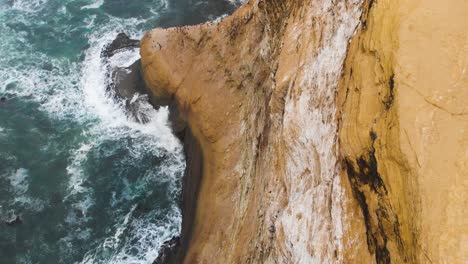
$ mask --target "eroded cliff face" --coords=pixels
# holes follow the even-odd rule
[[[466,207],[468,147],[468,82],[466,70],[467,65],[468,34],[466,30],[468,3],[464,1],[392,1],[380,0],[375,2],[366,18],[363,29],[357,34],[350,46],[343,78],[339,88],[340,122],[340,151],[348,167],[348,174],[356,199],[361,200],[368,229],[368,238],[375,249],[386,247],[391,256],[400,255],[396,262],[445,263],[462,263],[467,261],[466,238],[467,226],[464,217]]]
[[[141,42],[142,66],[147,84],[161,101],[174,100],[200,146],[203,157],[203,171],[190,238],[184,257],[185,263],[278,263],[386,263],[441,262],[462,263],[462,243],[463,217],[467,154],[466,79],[467,35],[464,31],[466,3],[453,0],[451,4],[434,1],[334,1],[252,0],[219,23],[150,31]],[[428,39],[432,34],[436,38],[435,42]],[[446,16],[451,18],[438,24]]]

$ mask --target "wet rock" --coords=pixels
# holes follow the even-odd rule
[[[109,63],[107,68],[110,81],[106,91],[114,98],[114,100],[120,103],[125,107],[128,116],[141,123],[147,123],[151,119],[147,116],[148,108],[152,108],[149,104],[149,96],[146,90],[144,82],[141,73],[140,62],[139,60],[127,67],[110,66]],[[139,47],[139,40],[130,39],[125,33],[119,33],[111,43],[105,46],[101,53],[101,57],[106,61],[115,54],[133,49]]]
[[[0,100],[0,106],[6,106],[7,104],[7,98],[5,97],[1,97]]]
[[[52,71],[54,69],[54,65],[52,63],[48,62],[45,62],[41,64],[42,69],[43,69],[47,71]]]
[[[147,88],[143,78],[140,60],[127,67],[112,67],[108,64],[108,76],[111,80],[106,92],[110,93],[115,100],[123,104],[127,112],[128,116],[141,123],[145,123],[149,122],[150,118],[148,114],[152,108],[158,108],[161,106],[169,106],[170,110],[170,114],[169,119],[175,134],[181,138],[183,137],[186,126],[186,122],[179,115],[175,102],[161,98],[157,98],[152,95]],[[120,52],[124,52],[130,49],[139,47],[139,41],[130,39],[125,33],[120,33],[113,42],[107,45],[102,51],[101,55],[105,62],[114,55]]]
[[[143,215],[150,212],[151,210],[152,209],[150,205],[143,203],[138,203],[137,207],[135,209],[135,213],[139,215]]]
[[[112,81],[108,88],[108,92],[112,94],[115,100],[121,101],[125,107],[129,116],[142,123],[146,123],[150,120],[145,110],[149,106],[149,96],[146,90],[144,82],[141,73],[140,61],[139,60],[128,67],[118,67],[113,69],[111,76]]]
[[[159,252],[158,258],[153,262],[153,264],[172,263],[176,263],[175,261],[171,260],[173,257],[176,251],[178,251],[180,243],[180,237],[178,236],[174,236],[173,238],[165,242],[164,243],[161,248]]]
[[[23,221],[20,215],[13,215],[12,217],[6,220],[5,219],[5,224],[12,227],[23,223]]]
[[[175,102],[172,102],[168,104],[169,110],[169,119],[173,133],[183,142],[184,142],[184,138],[186,133],[187,123],[182,116]]]
[[[140,64],[139,60],[134,63],[128,67],[121,67],[115,68],[112,74],[112,80],[115,92],[118,97],[125,99],[132,99],[136,93],[146,94],[144,86],[144,82],[141,75]]]
[[[119,33],[113,41],[105,47],[101,54],[101,57],[110,57],[123,50],[133,48],[138,48],[140,44],[139,40],[130,39],[125,33]]]

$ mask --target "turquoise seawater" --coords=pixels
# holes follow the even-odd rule
[[[124,109],[105,92],[110,78],[106,70],[110,66],[128,66],[139,58],[138,50],[121,53],[107,62],[100,57],[101,50],[121,31],[139,39],[146,30],[159,26],[164,27],[192,24],[214,19],[233,11],[239,2],[218,0],[0,0],[0,97],[6,98],[0,105],[0,263],[152,263],[162,243],[180,231],[181,213],[178,205],[185,162],[181,145],[168,126],[168,109],[154,110],[151,106],[141,108],[152,119],[146,124],[139,124],[126,114]],[[23,222],[11,227],[4,222],[18,214]]]

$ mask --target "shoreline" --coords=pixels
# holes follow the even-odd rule
[[[169,115],[169,120],[173,129],[174,133],[179,139],[183,145],[184,153],[186,161],[186,166],[182,180],[182,190],[180,202],[180,208],[182,212],[182,224],[181,233],[164,242],[159,251],[159,255],[153,264],[175,264],[182,263],[188,249],[193,232],[198,197],[200,189],[200,185],[203,175],[203,155],[200,143],[193,133],[186,121],[182,118],[174,100],[168,102],[170,114]],[[168,105],[159,103],[154,107]],[[151,94],[151,90],[147,88],[147,92]]]
[[[466,111],[463,107],[464,93],[458,84],[462,80],[447,67],[431,63],[433,57],[456,69],[463,56],[457,53],[445,54],[442,49],[453,50],[443,41],[432,42],[432,28],[437,28],[437,40],[445,40],[449,36],[460,36],[455,46],[462,49],[464,29],[460,26],[465,17],[456,4],[445,13],[435,12],[433,20],[424,16],[425,10],[441,10],[441,3],[429,2],[412,5],[405,2],[365,0],[361,1],[313,2],[251,0],[217,24],[208,23],[196,26],[152,30],[143,37],[140,51],[145,82],[153,94],[175,103],[197,139],[198,148],[204,155],[203,167],[189,165],[184,179],[182,236],[167,243],[171,246],[163,263],[209,263],[214,259],[222,263],[316,262],[361,263],[417,262],[426,258],[436,262],[457,251],[463,237],[455,235],[464,218],[447,217],[446,211],[455,214],[466,208],[453,193],[462,193],[459,176],[464,174],[463,143],[466,136]],[[447,97],[438,106],[427,100],[441,94]],[[425,77],[433,73],[439,82],[435,85]],[[448,197],[448,203],[434,200],[434,195]],[[183,138],[187,156],[194,155],[185,143],[192,140]],[[437,175],[453,175],[441,184]],[[454,264],[463,258],[457,253],[450,258]],[[412,27],[402,27],[402,21],[413,21]],[[189,180],[191,172],[200,177]]]

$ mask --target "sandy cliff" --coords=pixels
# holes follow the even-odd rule
[[[466,226],[464,219],[468,152],[467,79],[466,75],[468,38],[464,14],[468,7],[465,1],[369,1],[359,0],[337,1],[252,0],[221,22],[189,27],[153,30],[143,38],[141,52],[143,70],[147,84],[160,101],[175,101],[181,117],[186,120],[200,147],[203,170],[189,234],[182,237],[185,248],[181,253],[186,263],[402,263],[461,263],[467,258],[463,243]]]
[[[466,71],[468,64],[468,37],[466,12],[468,5],[466,1],[382,1],[375,1],[364,26],[350,45],[343,78],[339,88],[340,121],[340,152],[352,168],[349,176],[358,197],[362,192],[367,201],[377,200],[376,204],[367,202],[370,211],[367,222],[375,227],[371,229],[376,238],[399,237],[403,243],[386,243],[390,251],[406,250],[404,261],[427,263],[463,263],[468,260],[466,242],[468,227],[465,223],[468,167],[468,76]],[[375,162],[380,183],[379,191],[362,185],[355,172],[360,171],[359,161],[368,164]],[[374,239],[376,247],[386,242]]]

